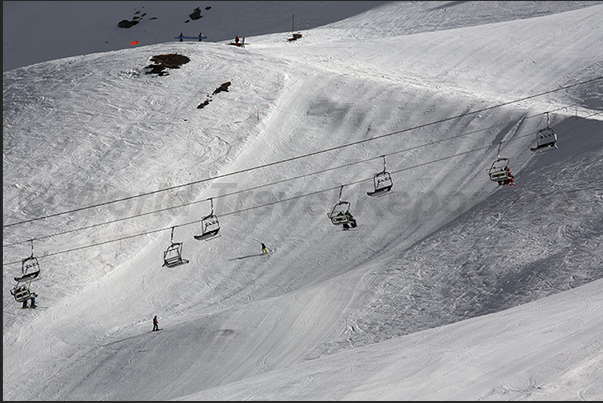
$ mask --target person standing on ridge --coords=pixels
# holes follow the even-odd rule
[[[158,325],[158,320],[157,316],[154,316],[153,321],[153,331],[155,331],[159,330]]]

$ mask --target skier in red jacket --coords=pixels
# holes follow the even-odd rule
[[[156,315],[153,319],[153,331],[159,330],[158,325],[158,319]]]

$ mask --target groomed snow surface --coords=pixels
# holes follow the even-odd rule
[[[446,2],[308,2],[4,2],[4,45],[26,3],[45,3],[61,16],[96,15],[93,30],[75,27],[73,40],[53,41],[57,57],[47,48],[34,65],[15,54],[3,74],[3,400],[603,400],[603,2]],[[32,283],[39,309],[22,309],[10,292],[21,272],[21,260],[34,253],[40,263],[41,279]],[[176,53],[191,60],[162,76],[147,74],[152,56]],[[346,232],[326,217],[342,195],[359,226]],[[500,186],[489,179],[488,170],[497,157],[508,159],[517,187]],[[374,175],[384,169],[384,157],[394,190],[384,197],[369,197]],[[194,239],[212,206],[221,226],[219,237],[207,241]],[[537,132],[545,127],[549,124],[558,137],[557,149],[533,154]],[[173,232],[188,263],[169,268],[162,265]],[[145,6],[148,14],[126,37],[115,23]],[[303,37],[291,42],[291,30],[271,31],[273,20],[289,20],[294,12]],[[178,42],[176,35],[212,34],[209,27],[219,27],[229,40]],[[140,45],[107,50],[90,41],[90,31],[97,40],[139,40]],[[36,10],[28,14],[34,27],[54,34],[53,24]],[[183,22],[197,6],[207,13],[200,20]],[[228,46],[235,35],[246,36],[246,47]],[[162,331],[151,332],[156,314]],[[181,21],[170,26],[151,23],[165,20]],[[261,241],[273,252],[261,255]]]

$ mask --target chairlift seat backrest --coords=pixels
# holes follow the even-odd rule
[[[375,196],[382,195],[388,193],[392,189],[393,183],[390,173],[386,171],[386,166],[385,155],[383,155],[383,162],[384,166],[382,171],[378,173],[373,176],[374,186],[374,192],[367,192],[367,195],[371,196]]]
[[[551,150],[557,148],[556,141],[557,143],[557,136],[555,132],[550,128],[540,130],[537,134],[536,147],[530,148],[531,151],[546,151]]]
[[[216,216],[212,214],[202,219],[202,233],[203,235],[209,233],[217,233],[217,232],[220,228],[219,220]]]
[[[346,201],[341,201],[335,205],[332,211],[328,216],[331,220],[334,225],[341,225],[350,223],[352,218],[349,210],[351,203]]]
[[[393,182],[389,173],[389,172],[384,171],[377,174],[374,177],[375,190],[378,190],[383,188],[390,187],[392,186]]]
[[[349,212],[349,209],[351,205],[351,203],[346,201],[341,201],[334,206],[331,213],[330,212],[329,217],[334,216],[341,214],[345,214]]]
[[[201,219],[201,225],[202,231],[200,235],[194,235],[194,238],[198,240],[207,240],[216,238],[220,229],[220,225],[217,216],[211,214]]]
[[[171,236],[171,244],[164,253],[164,262],[163,266],[172,267],[184,263],[188,263],[188,260],[182,259],[182,252],[183,242],[173,242],[174,228],[176,227],[172,227]]]
[[[182,259],[182,247],[183,243],[172,243],[164,253],[164,266],[172,267],[183,263],[187,263],[187,260]]]
[[[213,199],[210,198],[211,206],[211,213],[203,218],[202,217],[201,224],[201,235],[194,235],[194,238],[198,240],[204,239],[205,240],[217,238],[217,235],[220,229],[220,224],[217,216],[214,215]]]
[[[551,150],[557,148],[556,144],[557,140],[557,135],[550,126],[549,112],[546,112],[547,118],[547,127],[544,129],[538,131],[536,137],[536,147],[531,147],[530,150],[536,152]]]
[[[29,257],[22,260],[22,272],[23,276],[35,273],[39,273],[40,269],[39,263],[36,257],[32,256]]]
[[[351,222],[350,217],[348,214],[341,213],[339,214],[331,217],[331,220],[333,224],[338,225],[348,224]]]
[[[543,129],[538,132],[537,141],[538,141],[538,145],[545,145],[549,143],[554,142],[556,141],[557,137],[553,130],[550,128],[546,128],[548,129]]]
[[[374,181],[374,192],[367,192],[367,195],[372,196],[378,196],[386,194],[392,189],[393,183],[391,176],[388,172],[384,171],[375,175],[373,179]]]
[[[11,290],[11,294],[14,295],[16,301],[18,302],[22,302],[30,299],[31,297],[31,293],[29,289],[25,286],[23,286],[17,287],[17,286],[12,289]]]
[[[491,167],[488,172],[489,176],[492,181],[501,181],[511,179],[509,175],[509,171],[507,170],[508,166],[508,158],[499,158],[494,161]]]
[[[164,253],[164,259],[170,259],[177,256],[181,256],[182,244],[183,243],[173,243],[168,247]]]

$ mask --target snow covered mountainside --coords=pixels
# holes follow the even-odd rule
[[[51,60],[86,54],[112,51],[174,41],[175,36],[198,36],[201,32],[207,42],[222,42],[234,39],[236,35],[249,37],[274,33],[282,33],[294,29],[306,30],[345,19],[389,3],[388,1],[358,1],[351,3],[347,1],[214,1],[201,3],[194,1],[71,1],[67,2],[29,1],[25,4],[19,1],[3,1],[3,71]],[[535,7],[539,12],[550,13],[544,5]],[[569,10],[577,6],[570,5]],[[587,3],[582,1],[580,7]],[[557,10],[565,9],[558,6]]]
[[[5,400],[418,400],[603,399],[603,315],[603,186],[603,76],[603,2],[393,2],[362,10],[339,22],[300,31],[303,37],[289,42],[290,32],[248,34],[245,48],[223,42],[173,41],[56,59],[3,72],[3,396]],[[24,311],[11,293],[23,259],[33,254],[40,260],[40,279],[32,283],[40,309]],[[326,216],[340,199],[348,202],[359,227],[344,232]],[[164,75],[148,74],[153,56],[179,54],[190,60]],[[487,174],[497,158],[507,158],[517,186],[498,186]],[[548,125],[557,133],[557,148],[543,153],[532,152],[537,132]],[[386,169],[394,180],[391,195],[369,198],[375,174]],[[208,241],[194,239],[210,211],[220,218],[220,236]],[[185,265],[163,267],[165,250],[180,241]],[[156,314],[162,331],[150,332]],[[262,256],[261,241],[273,251]]]

